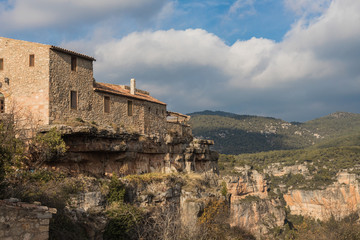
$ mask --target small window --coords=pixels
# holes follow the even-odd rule
[[[106,113],[110,113],[110,97],[106,96],[104,96],[104,112]]]
[[[148,107],[148,111],[150,114],[151,111],[151,107]]]
[[[34,54],[30,54],[29,57],[29,65],[30,67],[34,67],[35,65],[35,55]]]
[[[71,69],[72,71],[76,71],[77,65],[77,58],[73,56],[71,58]]]
[[[2,57],[1,59],[0,57],[0,70],[3,70],[3,62],[4,62]]]
[[[158,109],[156,109],[156,115],[158,115]]]
[[[133,102],[132,101],[128,101],[128,116],[132,116],[133,114]]]
[[[1,92],[0,95],[0,113],[4,113],[5,111],[5,99],[3,94]]]
[[[71,98],[70,101],[70,105],[71,109],[77,110],[77,105],[78,101],[77,96],[77,92],[75,91],[71,91],[70,98]]]

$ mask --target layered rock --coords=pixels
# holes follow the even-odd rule
[[[302,215],[311,217],[315,219],[326,220],[333,216],[337,219],[341,219],[350,214],[355,212],[359,212],[360,208],[360,186],[356,175],[345,172],[340,172],[337,177],[337,181],[331,185],[322,190],[290,190],[288,193],[284,194],[284,199],[292,214]]]
[[[172,123],[168,125],[167,134],[163,136],[161,135],[147,135],[127,132],[123,129],[101,128],[90,126],[85,126],[73,127],[61,125],[48,126],[40,132],[47,132],[53,127],[57,127],[61,132],[68,148],[66,155],[58,161],[47,163],[49,167],[75,173],[86,173],[98,176],[109,175],[115,173],[120,176],[153,172],[160,172],[167,173],[175,171],[178,172],[194,172],[217,171],[217,164],[218,154],[210,149],[210,146],[214,144],[212,140],[201,140],[192,138],[190,126]]]
[[[229,222],[231,226],[238,226],[251,232],[259,238],[269,233],[270,230],[275,227],[280,227],[284,225],[285,217],[286,217],[285,210],[280,200],[276,198],[270,198],[268,194],[269,188],[268,183],[265,179],[264,175],[254,170],[245,169],[236,169],[241,170],[239,176],[226,178],[228,191],[230,198],[230,215]]]

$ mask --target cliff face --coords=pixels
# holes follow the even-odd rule
[[[336,182],[321,190],[301,190],[289,189],[283,194],[275,194],[267,177],[263,174],[251,169],[238,169],[237,176],[230,176],[220,177],[215,174],[204,173],[200,174],[172,174],[148,175],[134,175],[130,178],[122,178],[127,190],[127,201],[136,206],[146,209],[151,209],[152,213],[161,212],[161,217],[158,224],[169,222],[183,229],[191,235],[196,231],[201,217],[208,205],[209,201],[216,200],[226,201],[229,212],[223,222],[233,227],[239,227],[252,233],[258,239],[273,239],[274,230],[283,228],[289,219],[287,214],[308,216],[320,220],[326,220],[333,216],[339,219],[359,210],[360,203],[359,186],[356,175],[343,172],[339,173]],[[69,214],[85,228],[89,236],[95,236],[91,239],[100,239],[108,221],[104,214],[106,193],[96,192],[80,193],[73,197],[68,208]],[[225,182],[227,187],[227,192],[226,196],[221,192]],[[287,207],[291,212],[286,211]]]
[[[130,174],[139,174],[153,172],[161,172],[166,173],[174,171],[179,172],[194,172],[217,171],[217,164],[218,154],[210,149],[214,141],[194,139],[191,134],[191,129],[185,125],[176,125],[172,124],[168,126],[168,132],[165,136],[155,135],[141,135],[137,133],[130,133],[120,130],[116,131],[111,128],[102,129],[88,126],[72,127],[63,125],[49,126],[41,131],[46,132],[53,127],[57,127],[61,132],[68,148],[66,156],[54,162],[47,163],[48,166],[54,169],[59,169],[73,173],[85,173],[98,176],[111,175],[115,173],[120,176],[124,176]]]
[[[269,230],[273,228],[283,226],[286,217],[285,210],[280,200],[275,198],[272,198],[268,195],[269,187],[268,183],[265,179],[264,175],[254,170],[245,169],[238,169],[240,176],[234,177],[225,177],[230,197],[230,215],[229,222],[231,226],[238,226],[248,230],[249,231],[259,238],[269,233]]]
[[[213,141],[193,139],[189,128],[185,126],[172,124],[165,136],[153,135],[143,135],[110,129],[102,129],[84,126],[79,127],[57,126],[62,133],[68,147],[67,155],[58,161],[47,163],[49,167],[78,174],[85,173],[97,176],[111,175],[115,173],[119,176],[157,172],[162,173],[188,173],[174,180],[152,181],[145,184],[132,184],[128,181],[130,191],[129,200],[132,204],[141,207],[161,208],[171,206],[171,212],[166,210],[160,214],[179,224],[190,233],[194,230],[208,203],[214,199],[225,201],[228,207],[229,213],[224,221],[231,226],[245,229],[255,235],[259,239],[270,236],[275,229],[280,229],[289,221],[288,214],[306,216],[324,221],[333,216],[337,219],[341,219],[352,213],[360,211],[360,190],[357,175],[344,171],[338,173],[336,180],[333,184],[316,190],[308,188],[303,184],[296,184],[292,185],[286,182],[287,176],[302,176],[306,180],[313,178],[309,170],[311,165],[307,163],[289,166],[279,163],[275,163],[264,168],[262,172],[254,170],[249,167],[235,167],[232,176],[218,176],[208,172],[217,172],[217,153],[210,150]],[[104,196],[99,192],[94,192],[75,197],[69,210],[70,214],[84,225],[88,232],[89,236],[101,236],[107,223],[106,217],[102,216]],[[99,216],[90,221],[87,212],[94,211],[94,208],[99,210]],[[192,172],[204,173],[201,178],[191,176]],[[276,185],[275,178],[281,178],[282,182]],[[226,193],[222,193],[223,182],[226,187]]]
[[[336,182],[322,190],[314,190],[310,191],[302,190],[290,190],[288,193],[284,194],[284,199],[292,214],[302,215],[311,217],[315,219],[324,220],[328,220],[332,215],[337,219],[341,219],[350,214],[360,210],[360,193],[359,182],[356,175],[345,172],[342,172],[338,174]]]

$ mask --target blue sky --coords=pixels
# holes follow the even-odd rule
[[[132,77],[137,78],[137,87],[150,91],[152,95],[167,103],[170,110],[186,113],[208,109],[227,111],[242,114],[262,115],[275,117],[290,121],[304,121],[323,116],[336,111],[359,112],[360,96],[360,0],[197,0],[101,0],[0,0],[0,20],[3,24],[0,30],[1,36],[60,46],[93,56],[97,59],[94,65],[95,77],[97,81],[119,84],[127,84]]]

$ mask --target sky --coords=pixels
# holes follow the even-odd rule
[[[101,0],[0,0],[0,36],[59,46],[95,57],[94,74],[96,81],[118,84],[129,84],[131,77],[136,79],[138,88],[149,91],[151,95],[167,103],[169,110],[184,113],[206,110],[219,110],[241,114],[267,116],[279,118],[289,121],[306,121],[338,111],[360,113],[360,0]]]

